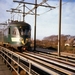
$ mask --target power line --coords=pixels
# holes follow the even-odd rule
[[[48,10],[38,15],[42,15],[52,10],[54,9],[50,9],[51,10]],[[61,5],[64,5],[70,2],[71,1],[73,0],[70,0],[66,2]],[[59,7],[58,5],[56,8],[53,8],[55,9]],[[55,1],[56,1],[57,0],[55,0]]]

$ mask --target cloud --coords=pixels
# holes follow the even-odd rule
[[[47,2],[49,5],[57,7],[57,8],[52,10],[48,12],[45,11],[51,10],[49,9],[51,8],[38,7],[37,12],[37,13],[42,15],[39,16],[37,16],[37,27],[36,25],[37,33],[36,31],[37,35],[37,39],[41,39],[47,36],[53,35],[55,35],[53,34],[58,35],[58,33],[59,27],[58,29],[59,25],[59,6],[58,8],[59,4],[59,0],[48,0]],[[74,9],[75,5],[75,0],[69,0],[70,2],[67,3],[62,6],[62,25],[61,23],[62,27],[61,29],[62,32],[60,33],[65,34],[75,35],[74,33],[75,31],[75,24],[74,26],[75,22],[75,7]],[[19,3],[14,3],[13,0],[0,0],[0,22],[4,22],[5,21],[11,17],[10,13],[7,13],[6,10],[9,10],[11,8],[16,8],[18,4]],[[34,38],[34,29],[35,19],[34,21],[35,17],[35,16],[28,15],[25,17],[25,21],[30,24],[32,28],[32,33],[31,31],[32,35],[32,38]],[[35,2],[35,0],[26,0],[24,1],[31,2]],[[28,5],[30,6],[26,5],[27,6],[31,9],[35,6]],[[63,3],[67,2],[68,0],[63,0]],[[42,0],[41,1],[39,0],[38,1],[39,4]],[[45,12],[47,13],[41,14],[44,12]],[[48,5],[46,3],[43,4]],[[22,20],[22,15],[21,18]]]

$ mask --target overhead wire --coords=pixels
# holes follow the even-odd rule
[[[39,15],[39,16],[49,12],[50,11],[59,7],[59,6],[56,7],[52,9],[51,7],[50,10],[48,10],[40,14]],[[62,4],[63,5],[64,5],[71,1],[71,0],[68,1]],[[45,4],[50,5],[48,3]]]
[[[49,12],[50,11],[59,7],[58,5],[57,7],[53,8],[51,8],[48,10],[40,14],[39,15],[39,16]],[[22,7],[20,3],[19,4],[16,8],[17,9]],[[64,5],[71,1],[72,0],[68,0],[68,1],[62,4],[63,5]],[[46,1],[45,3],[49,6],[50,6]],[[11,17],[13,17],[17,14],[15,14]],[[25,7],[30,10],[27,6]],[[33,13],[34,13],[32,10],[30,11]],[[48,1],[50,0],[46,0]],[[23,1],[24,1],[25,0],[23,0]]]
[[[19,4],[16,8],[17,11],[19,7],[20,9],[22,7],[20,2]],[[11,16],[11,20],[13,18],[14,21],[14,16],[17,14],[15,14]],[[25,0],[21,0],[23,1]],[[11,13],[12,15],[12,12]],[[19,15],[19,14],[18,13],[18,15]]]

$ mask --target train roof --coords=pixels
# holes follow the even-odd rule
[[[8,24],[11,25],[16,25],[19,26],[17,25],[26,26],[31,26],[27,23],[22,21],[12,21]]]

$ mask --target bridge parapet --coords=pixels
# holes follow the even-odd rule
[[[8,66],[9,67],[16,72],[17,75],[20,75],[20,70],[22,70],[26,73],[28,74],[26,75],[39,75],[39,74],[31,69],[31,66],[32,62],[28,60],[28,59],[21,56],[14,52],[10,51],[10,50],[3,47],[0,47],[0,55],[4,61],[5,65],[7,62]],[[29,67],[24,64],[24,63],[28,63]],[[15,68],[13,64],[17,65],[16,66]]]

